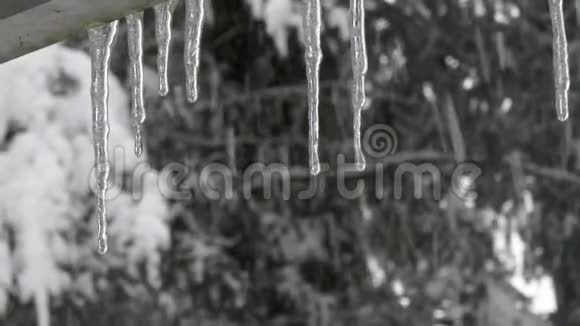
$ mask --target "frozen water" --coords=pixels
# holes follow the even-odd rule
[[[159,79],[159,91],[160,95],[164,96],[168,94],[169,87],[168,86],[168,60],[172,36],[172,31],[171,29],[173,13],[178,2],[178,0],[169,0],[168,2],[159,4],[154,7],[155,13],[155,32],[158,49],[157,64]]]
[[[128,31],[128,49],[130,64],[130,72],[129,76],[131,89],[132,123],[135,133],[135,154],[140,157],[143,152],[143,126],[146,116],[143,97],[143,58],[142,51],[143,23],[143,12],[129,14],[126,18]]]
[[[98,229],[98,252],[102,254],[107,251],[107,242],[106,197],[107,183],[110,170],[108,155],[108,140],[109,132],[108,109],[108,71],[110,62],[111,50],[117,33],[118,25],[118,20],[111,23],[93,28],[88,31],[90,43],[91,67],[92,82],[91,91],[95,161],[96,177],[97,207],[96,206]]]
[[[365,77],[368,65],[367,58],[365,36],[365,31],[364,4],[364,0],[350,0],[350,9],[352,22],[351,39],[351,54],[353,77],[352,87],[353,123],[355,157],[355,162],[357,169],[364,170],[366,164],[363,152],[361,146],[361,113],[366,100],[365,89]]]
[[[553,45],[554,77],[555,87],[556,107],[558,119],[562,121],[566,120],[569,114],[568,109],[568,94],[570,83],[570,78],[569,74],[567,46],[563,9],[563,0],[549,0],[549,9],[552,23],[553,37]]]
[[[311,174],[315,175],[320,172],[320,166],[318,150],[319,140],[319,118],[318,114],[319,98],[319,71],[322,58],[321,41],[321,7],[320,0],[305,0],[305,5],[303,21],[304,26],[305,52],[305,58],[307,74],[308,94],[309,139],[309,157]]]
[[[188,101],[194,103],[198,97],[198,77],[200,57],[200,46],[202,30],[204,18],[204,0],[186,0],[185,40],[185,47],[184,60],[186,76],[186,92]]]

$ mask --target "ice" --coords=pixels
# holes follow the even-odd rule
[[[308,95],[309,138],[309,157],[311,174],[316,175],[320,172],[320,166],[318,150],[319,140],[319,119],[318,115],[319,97],[319,69],[322,58],[321,41],[321,7],[320,0],[305,0],[305,7],[303,21],[304,26],[305,54],[305,60],[307,73]]]
[[[143,12],[129,14],[126,18],[127,23],[128,49],[130,64],[130,72],[129,76],[131,88],[132,125],[135,131],[135,154],[140,157],[143,152],[143,126],[146,116],[143,97],[143,57],[142,53],[143,21]]]
[[[355,163],[358,170],[364,170],[366,164],[363,152],[361,146],[361,113],[366,101],[365,90],[365,77],[367,70],[367,58],[365,36],[364,0],[350,0],[350,10],[352,22],[351,39],[351,55],[353,76],[352,89],[353,118],[355,159]]]
[[[110,168],[108,156],[108,140],[109,132],[108,109],[108,71],[110,62],[111,50],[117,33],[118,25],[118,20],[108,24],[93,28],[88,31],[90,43],[91,67],[92,82],[91,83],[91,92],[93,123],[93,129],[95,160],[97,205],[96,209],[98,228],[98,252],[104,254],[107,250],[107,235],[106,202],[105,204],[108,177]]]
[[[570,84],[570,80],[568,62],[567,44],[563,10],[563,0],[548,0],[553,33],[553,50],[554,72],[555,92],[557,116],[559,120],[564,121],[568,118],[568,93]]]
[[[188,101],[192,103],[196,101],[198,97],[198,76],[200,57],[200,46],[202,30],[204,18],[204,0],[186,0],[185,36],[185,47],[184,60],[186,76],[186,96]]]
[[[169,57],[172,34],[172,29],[171,29],[173,13],[179,0],[169,0],[168,2],[159,4],[154,7],[155,13],[155,32],[158,49],[157,64],[159,79],[159,93],[163,96],[167,95],[169,90],[168,83],[168,72],[167,74]]]

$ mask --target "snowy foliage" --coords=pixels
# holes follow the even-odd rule
[[[112,191],[109,199],[111,251],[107,256],[98,256],[95,251],[96,225],[94,218],[93,196],[90,185],[94,155],[92,143],[90,104],[90,64],[87,54],[60,46],[53,46],[0,66],[0,171],[2,182],[0,188],[0,312],[5,310],[11,298],[16,298],[22,302],[33,302],[36,307],[38,324],[44,326],[50,323],[49,298],[70,295],[82,301],[94,299],[98,290],[95,284],[108,272],[116,269],[135,276],[138,272],[137,265],[146,266],[146,277],[153,285],[158,282],[156,271],[160,262],[159,250],[168,245],[169,231],[165,222],[168,216],[167,206],[156,187],[156,173],[149,171],[143,183],[141,200],[136,200],[126,190]],[[133,154],[133,139],[129,123],[128,99],[119,81],[112,76],[110,83],[110,112],[111,120],[110,151],[123,152],[122,166],[113,166],[113,170],[130,173],[139,163]]]
[[[288,55],[288,38],[291,30],[293,29],[298,31],[302,38],[302,20],[303,2],[294,0],[246,0],[251,9],[252,14],[256,19],[264,21],[266,26],[266,30],[272,39],[279,53],[284,57]],[[344,40],[348,40],[350,31],[350,24],[348,12],[348,8],[336,4],[336,1],[323,1],[323,20],[328,28],[336,28],[339,32],[340,37]]]

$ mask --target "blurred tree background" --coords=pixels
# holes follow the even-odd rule
[[[547,0],[366,0],[366,37],[369,60],[367,109],[363,112],[363,130],[384,123],[396,130],[398,145],[395,153],[376,159],[367,155],[368,169],[346,175],[350,186],[363,179],[367,187],[354,198],[341,197],[331,171],[312,178],[307,170],[307,108],[304,55],[301,39],[301,1],[287,0],[207,1],[207,16],[203,33],[200,77],[201,97],[194,105],[185,101],[183,64],[183,2],[175,12],[169,76],[172,88],[168,97],[157,97],[155,66],[157,50],[155,42],[152,9],[146,12],[144,48],[148,94],[147,148],[151,165],[159,170],[173,162],[185,162],[190,170],[186,178],[177,178],[180,186],[191,194],[191,199],[171,201],[171,244],[161,252],[160,284],[111,272],[107,276],[115,286],[81,305],[65,298],[53,305],[54,325],[362,325],[456,325],[580,325],[580,235],[577,198],[580,188],[580,143],[574,126],[578,96],[577,78],[580,58],[577,28],[580,23],[574,0],[564,1],[572,81],[570,96],[571,118],[563,124],[557,120],[554,105],[551,27]],[[331,0],[323,2],[323,21],[320,112],[321,160],[335,172],[340,153],[353,163],[348,0]],[[289,201],[276,194],[266,199],[257,181],[251,199],[243,195],[242,171],[255,162],[289,165],[292,196]],[[441,199],[431,195],[415,198],[413,182],[404,183],[402,198],[396,200],[392,182],[394,172],[402,163],[433,163],[441,172],[441,180],[427,180],[420,185],[424,194],[432,194],[433,183],[442,183]],[[198,184],[202,168],[218,161],[234,171],[234,197],[210,200]],[[540,316],[532,315],[533,303],[517,285],[552,278],[558,309]],[[125,27],[121,28],[111,68],[124,81],[128,75]],[[328,180],[326,190],[305,201],[296,198],[313,178]],[[481,176],[453,178],[457,165],[469,161],[481,169]],[[32,323],[26,306],[11,310],[5,319]],[[375,180],[384,178],[384,198],[376,198]],[[87,49],[85,35],[68,42],[72,46]],[[223,187],[223,182],[216,178],[212,186]]]

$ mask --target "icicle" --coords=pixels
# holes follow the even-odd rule
[[[143,152],[143,126],[146,116],[143,97],[143,76],[142,47],[143,21],[143,12],[129,14],[126,18],[128,29],[128,50],[130,62],[131,106],[132,104],[132,124],[135,131],[135,154],[140,157]]]
[[[303,21],[304,26],[305,52],[305,57],[307,74],[309,118],[309,146],[310,166],[311,174],[316,175],[320,172],[320,165],[318,152],[319,136],[318,105],[319,107],[319,69],[322,58],[322,52],[320,43],[321,27],[321,9],[320,0],[305,0],[305,7]]]
[[[576,18],[577,26],[579,26],[580,28],[580,0],[576,0],[575,3]]]
[[[553,50],[554,72],[555,87],[556,107],[558,119],[562,121],[566,120],[568,117],[568,93],[570,82],[568,62],[567,43],[566,39],[564,18],[563,9],[563,0],[549,0],[549,9],[552,23],[553,37]]]
[[[188,101],[192,103],[196,101],[198,96],[198,75],[200,56],[200,46],[202,29],[204,17],[204,0],[186,0],[185,42],[185,51],[184,58],[186,77],[186,92]]]
[[[169,90],[168,83],[168,60],[172,35],[172,29],[171,29],[173,13],[179,0],[169,0],[168,2],[159,4],[154,7],[155,11],[155,32],[158,49],[157,64],[159,79],[159,93],[163,96],[167,95]]]
[[[108,137],[109,133],[108,112],[108,70],[110,61],[111,49],[114,42],[118,26],[118,20],[109,24],[89,29],[92,80],[91,91],[95,159],[96,175],[97,211],[98,235],[98,252],[102,254],[107,251],[107,235],[106,206],[105,201],[106,197],[107,183],[110,167],[108,157]]]
[[[352,22],[351,41],[351,53],[353,77],[352,92],[352,100],[354,120],[353,126],[354,130],[355,163],[358,170],[364,170],[366,164],[363,152],[361,146],[361,112],[364,106],[366,100],[365,91],[365,77],[367,70],[367,59],[365,35],[364,0],[350,0],[350,10]]]

